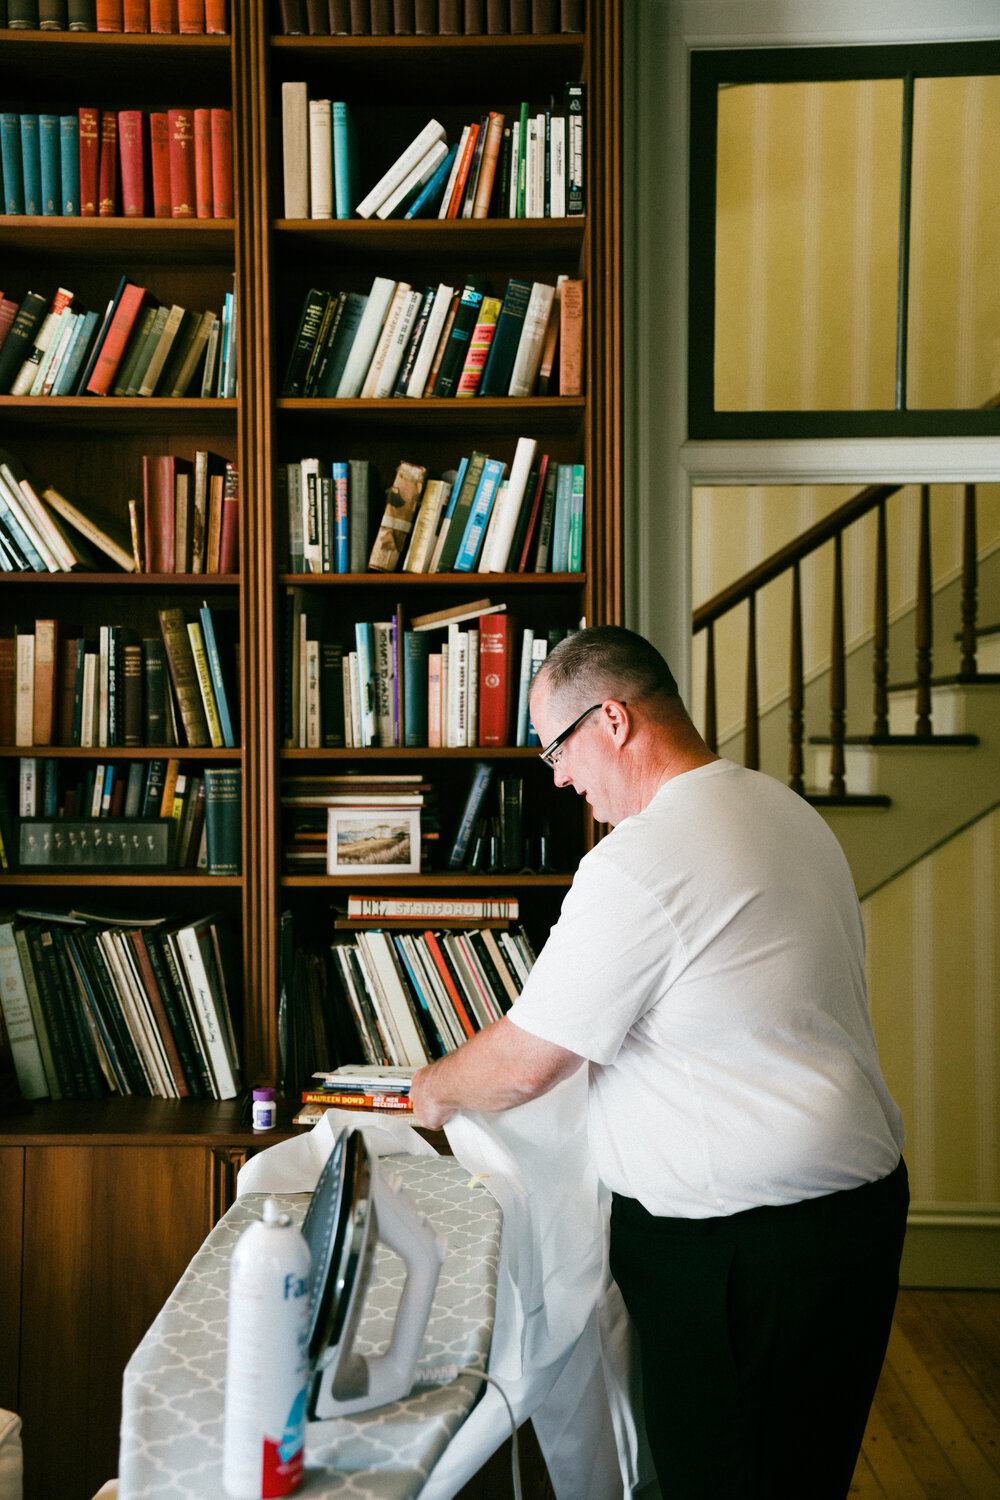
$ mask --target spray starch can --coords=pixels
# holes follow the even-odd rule
[[[268,1500],[294,1493],[302,1484],[304,1456],[310,1256],[304,1237],[272,1198],[264,1201],[262,1219],[249,1225],[240,1237],[233,1252],[230,1271],[227,1364],[225,1398],[223,1483],[226,1493],[237,1500]]]

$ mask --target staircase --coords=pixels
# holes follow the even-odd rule
[[[981,578],[976,549],[976,487],[966,486],[962,577],[943,597],[932,597],[929,543],[930,486],[922,487],[916,605],[911,620],[893,625],[893,660],[900,660],[899,638],[905,631],[916,644],[916,674],[912,681],[888,683],[890,630],[886,600],[885,505],[898,487],[880,486],[865,489],[801,537],[732,584],[694,613],[694,631],[706,630],[705,736],[714,750],[781,777],[787,764],[789,784],[819,809],[843,845],[862,899],[1000,803],[1000,626],[980,627],[976,621],[980,582],[989,579],[991,597],[1000,578],[1000,557],[994,555]],[[792,571],[789,690],[784,704],[761,716],[757,701],[756,598],[761,588],[787,571]],[[878,510],[878,540],[871,643],[866,651],[847,653],[844,647],[842,541],[846,528],[874,508]],[[714,625],[723,614],[743,604],[748,613],[745,720],[742,732],[720,746],[716,742]],[[800,560],[822,545],[833,549],[834,596],[829,669],[822,680],[803,683]],[[933,675],[933,621],[949,617],[961,627],[937,654],[954,671]],[[873,701],[869,733],[847,733],[847,703]],[[822,725],[829,734],[807,734],[807,725]]]

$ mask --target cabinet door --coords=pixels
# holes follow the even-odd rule
[[[126,1362],[211,1227],[209,1153],[205,1147],[31,1147],[25,1152],[23,1338],[19,1409],[24,1425],[26,1500],[44,1500],[57,1494],[65,1500],[88,1500],[105,1480],[117,1474],[122,1378]]]

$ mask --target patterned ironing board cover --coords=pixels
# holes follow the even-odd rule
[[[234,1245],[247,1224],[260,1216],[264,1198],[272,1195],[297,1224],[303,1219],[311,1196],[252,1193],[239,1199],[210,1233],[129,1362],[124,1378],[118,1500],[222,1500],[222,1439],[229,1262]],[[448,1243],[421,1355],[420,1370],[428,1373],[442,1366],[468,1366],[484,1371],[493,1325],[501,1227],[501,1210],[484,1186],[470,1184],[468,1173],[454,1159],[395,1155],[381,1158],[382,1169],[395,1174]],[[477,1376],[460,1376],[447,1384],[422,1385],[407,1398],[367,1414],[309,1425],[303,1496],[404,1500],[418,1495],[437,1459],[474,1404],[483,1383]],[[405,1273],[402,1260],[380,1243],[356,1347],[363,1353],[376,1353],[387,1345]]]

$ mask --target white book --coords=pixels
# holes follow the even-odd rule
[[[76,555],[70,547],[57,519],[51,515],[26,475],[18,481],[5,464],[3,472],[10,474],[10,480],[17,483],[19,495],[39,533],[43,535],[59,566],[64,571],[72,571],[77,561]]]
[[[18,806],[19,817],[36,817],[38,812],[39,790],[38,760],[30,757],[19,757]]]
[[[6,920],[0,924],[0,1002],[18,1084],[23,1097],[28,1100],[48,1096],[49,1089],[33,1016],[12,923]]]
[[[423,300],[422,292],[411,289],[405,299],[379,375],[374,394],[376,399],[385,399],[391,396],[413,331],[414,324]]]
[[[321,743],[320,720],[319,672],[320,642],[316,640],[307,640],[306,645],[306,733],[305,744],[307,748],[319,748]]]
[[[49,572],[63,571],[49,538],[48,532],[43,533],[37,520],[33,514],[27,497],[22,491],[15,477],[6,464],[0,464],[0,481],[8,504]]]
[[[468,662],[469,640],[468,632],[460,630],[457,626],[449,626],[449,688],[450,704],[448,745],[463,748],[467,743],[468,686]]]
[[[467,631],[466,700],[466,746],[475,747],[478,743],[479,716],[478,712],[479,694],[479,659],[480,633],[478,628],[474,627]]]
[[[99,626],[98,651],[98,746],[105,747],[109,745],[109,673],[110,627],[105,625]]]
[[[229,1056],[228,1029],[220,1008],[224,1003],[212,948],[209,924],[204,921],[178,930],[173,934],[182,962],[183,977],[189,985],[200,1042],[214,1082],[216,1097],[220,1099],[235,1098],[238,1091],[233,1059]]]
[[[363,399],[371,399],[375,396],[383,369],[412,289],[408,283],[400,282],[396,286],[393,296],[380,330],[379,336],[360,394]]]
[[[406,990],[397,970],[389,936],[385,932],[376,929],[357,933],[358,944],[369,961],[369,968],[375,972],[380,990],[390,1013],[394,1029],[401,1045],[403,1055],[399,1059],[399,1065],[420,1067],[430,1060],[424,1039],[415,1019]]]
[[[525,628],[522,638],[522,647],[520,665],[515,745],[523,748],[527,742],[528,702],[528,692],[530,684],[532,655],[534,640],[533,628]]]
[[[525,213],[526,218],[542,217],[542,205],[539,200],[538,190],[539,174],[539,160],[544,144],[544,136],[540,140],[539,125],[539,118],[536,114],[528,119],[527,130]]]
[[[520,120],[516,119],[512,122],[511,133],[511,168],[508,195],[508,217],[513,218],[517,217],[517,185],[518,173],[517,169],[520,139]]]
[[[314,220],[333,218],[333,168],[331,122],[331,101],[327,99],[309,100],[309,173],[310,195],[309,217]]]
[[[566,153],[565,116],[553,116],[551,121],[550,142],[550,218],[565,218],[566,208]]]
[[[434,545],[441,516],[450,494],[451,486],[444,479],[427,481],[403,566],[404,572],[425,572]]]
[[[495,508],[502,507],[491,532],[491,547],[484,571],[505,572],[521,506],[525,498],[525,491],[537,451],[537,439],[521,437],[517,442],[506,489],[502,496],[497,497]]]
[[[531,397],[540,365],[545,333],[555,292],[554,286],[544,283],[534,282],[524,320],[507,394],[511,397],[520,398]]]
[[[407,397],[419,399],[424,395],[427,380],[456,288],[443,284],[438,286],[425,329],[410,376],[406,391]]]
[[[79,315],[67,307],[59,318],[57,328],[40,364],[30,391],[32,396],[49,394],[58,365]]]
[[[448,210],[461,164],[465,148],[472,126],[468,124],[463,127],[459,140],[454,161],[450,170],[442,200],[438,210],[438,219],[445,219],[448,215]]]
[[[345,748],[353,748],[357,742],[355,738],[354,729],[353,685],[355,668],[351,658],[352,654],[346,653],[342,660],[342,686],[345,744]]]
[[[546,635],[539,633],[534,639],[532,647],[532,655],[529,680],[529,705],[526,738],[526,743],[537,743],[537,737],[533,742],[531,737],[534,732],[534,728],[530,717],[530,691],[531,683],[546,657],[548,650],[548,641]]]
[[[319,458],[307,457],[300,460],[300,501],[301,505],[304,571],[319,574],[322,570],[322,551],[321,494],[322,479],[328,474],[328,466]]]
[[[381,219],[387,219],[412,195],[427,182],[448,154],[448,148],[445,140],[437,140],[430,149],[413,167],[393,191],[376,210],[376,216]]]
[[[396,289],[396,281],[379,276],[375,276],[336,394],[338,399],[356,399],[360,394],[377,346],[382,327]]]
[[[437,141],[444,141],[446,134],[444,127],[432,118],[356,207],[356,213],[363,218],[370,217],[411,171]]]
[[[15,719],[15,746],[32,746],[34,742],[34,683],[35,635],[29,631],[17,634],[15,673],[16,698]]]
[[[82,697],[81,747],[94,747],[96,743],[97,717],[97,656],[96,652],[86,651],[84,657]]]
[[[393,697],[395,677],[395,661],[392,648],[393,625],[388,621],[375,621],[372,625],[373,653],[373,677],[376,744],[384,749],[395,745],[395,727],[393,709]]]
[[[505,478],[500,481],[491,511],[481,549],[476,571],[483,572],[489,571],[488,560],[492,551],[493,539],[498,528],[498,518],[502,516],[505,503],[505,498],[509,485],[509,480]]]
[[[346,725],[348,705],[350,713],[351,745],[355,748],[364,748],[365,743],[362,731],[361,706],[358,687],[358,659],[356,651],[351,651],[347,657],[350,679],[346,687],[345,720]]]
[[[283,82],[282,87],[282,132],[284,217],[288,219],[307,219],[309,215],[309,106],[307,85],[303,82]]]

